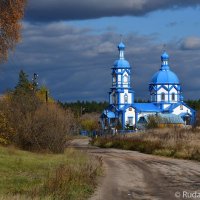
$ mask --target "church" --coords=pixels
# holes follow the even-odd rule
[[[162,119],[166,119],[165,121],[166,123],[186,125],[194,125],[196,116],[196,112],[185,103],[184,104],[182,90],[180,82],[176,74],[170,69],[169,62],[169,55],[165,51],[161,56],[161,66],[159,70],[152,76],[149,86],[150,99],[149,103],[135,103],[134,100],[135,94],[133,89],[131,86],[131,67],[128,61],[124,58],[125,46],[123,42],[122,42],[118,45],[119,57],[114,63],[112,69],[112,85],[109,94],[109,105],[102,113],[100,118],[103,129],[116,128],[120,124],[120,129],[124,130],[127,126],[133,129],[139,128],[140,124],[148,120],[148,116],[153,115],[158,116]]]

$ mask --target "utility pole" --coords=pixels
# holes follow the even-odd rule
[[[33,90],[34,94],[36,92],[38,84],[37,81],[38,74],[34,73],[33,76],[32,80]]]
[[[45,95],[46,105],[48,102],[48,90],[45,91]]]

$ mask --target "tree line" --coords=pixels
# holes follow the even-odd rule
[[[65,109],[69,109],[70,108],[75,114],[75,115],[79,117],[83,115],[83,114],[90,113],[98,113],[100,114],[109,104],[109,103],[105,101],[101,102],[94,101],[88,102],[90,101],[79,101],[79,100],[76,102],[67,102],[63,103],[60,101],[57,102]]]
[[[95,101],[79,101],[79,100],[75,102],[64,102],[58,101],[59,104],[65,109],[71,108],[70,109],[77,115],[75,116],[80,116],[86,113],[94,113],[92,112],[100,113],[110,104],[106,101],[99,102]],[[192,108],[196,110],[200,110],[200,99],[198,100],[186,100],[185,103]],[[138,99],[134,102],[137,103],[149,103],[149,101],[140,99]]]

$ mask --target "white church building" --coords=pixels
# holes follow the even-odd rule
[[[127,126],[131,127],[136,128],[140,122],[148,118],[149,115],[157,115],[171,120],[175,123],[189,125],[193,125],[195,122],[196,114],[195,110],[194,110],[184,103],[182,93],[181,85],[179,80],[176,74],[171,71],[169,64],[169,56],[165,51],[161,56],[161,66],[159,70],[154,74],[149,85],[150,98],[150,103],[134,103],[134,92],[131,86],[131,67],[128,61],[124,58],[125,45],[121,42],[118,46],[119,55],[119,59],[115,61],[112,70],[112,86],[109,93],[109,105],[103,112],[101,116],[101,122],[104,129],[116,127],[118,122],[124,130]]]

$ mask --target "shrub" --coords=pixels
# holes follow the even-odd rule
[[[0,113],[0,144],[6,145],[11,143],[14,133],[14,131],[12,127],[10,127],[9,122],[5,115],[1,110]]]
[[[41,151],[42,150],[47,150],[56,153],[60,153],[64,151],[66,139],[66,135],[68,134],[70,130],[70,126],[68,126],[68,124],[67,120],[70,120],[70,115],[61,109],[56,105],[52,104],[53,105],[46,105],[44,104],[38,108],[35,112],[34,115],[27,115],[23,120],[25,121],[22,121],[23,125],[24,126],[20,127],[17,133],[15,142],[21,147],[24,149],[31,150]]]
[[[159,126],[158,122],[159,124],[159,117],[154,115],[150,115],[149,114],[148,119],[146,126],[147,129],[152,129],[160,127]]]
[[[71,112],[65,111],[54,104],[50,105],[43,104],[35,111],[34,115],[27,114],[26,118],[23,118],[22,125],[17,128],[17,133],[15,139],[15,141],[21,148],[29,150],[34,150],[38,151],[45,150],[50,151],[54,153],[61,153],[64,151],[66,140],[66,136],[70,134],[71,128],[73,128],[73,115]]]
[[[99,118],[99,114],[97,113],[92,113],[88,114],[89,113],[82,115],[80,119],[80,124],[82,129],[84,130],[91,131],[95,131],[99,129],[99,124],[98,122]]]
[[[163,129],[152,129],[144,132],[136,133],[126,136],[112,136],[93,138],[91,144],[106,148],[110,147],[115,148],[138,151],[143,153],[152,154],[171,157],[179,158],[196,160],[200,161],[200,129],[189,129],[173,128],[175,129],[169,128],[165,128]]]
[[[12,142],[19,147],[26,150],[35,151],[49,151],[55,153],[60,153],[64,151],[66,138],[68,136],[76,131],[76,121],[73,114],[70,110],[65,110],[60,108],[57,104],[53,103],[49,104],[42,103],[33,93],[25,93],[21,94],[17,93],[18,94],[10,94],[8,98],[1,102],[1,109],[7,119],[9,124],[13,129],[15,133],[14,137],[12,138]]]

